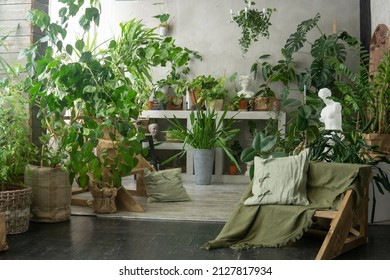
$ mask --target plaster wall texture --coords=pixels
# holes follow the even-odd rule
[[[386,24],[390,29],[390,1],[386,0],[372,0],[371,3],[371,26],[372,34],[378,24]]]

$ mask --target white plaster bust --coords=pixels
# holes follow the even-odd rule
[[[157,141],[157,135],[159,131],[159,127],[157,123],[153,123],[148,125],[148,129],[154,141]]]
[[[331,95],[331,91],[327,88],[322,88],[318,93],[318,95],[324,102],[326,106],[322,109],[319,120],[324,123],[326,131],[327,130],[333,130],[342,131],[342,117],[341,112],[342,108],[340,104],[341,103],[336,102],[329,98]]]
[[[254,92],[251,91],[246,88],[250,85],[251,81],[251,79],[249,75],[241,75],[239,78],[239,83],[242,88],[242,90],[237,93],[238,96],[242,96],[245,98],[249,99],[253,97],[254,96]]]

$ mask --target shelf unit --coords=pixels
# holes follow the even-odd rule
[[[225,118],[233,118],[237,120],[263,120],[265,121],[271,118],[278,119],[278,128],[282,135],[285,133],[286,117],[285,112],[263,111],[228,111]],[[224,153],[222,149],[218,148],[215,153],[214,172],[212,182],[217,183],[246,183],[250,181],[247,175],[227,175],[223,174]],[[141,114],[141,118],[157,119],[155,120],[168,118],[169,120],[175,116],[177,119],[186,121],[187,128],[191,125],[189,116],[191,111],[183,110],[144,110]],[[189,150],[186,155],[186,171],[183,175],[183,179],[187,181],[194,181],[194,175],[193,152]],[[180,150],[183,144],[174,142],[161,142],[154,146],[156,150]],[[220,118],[223,112],[217,112]]]

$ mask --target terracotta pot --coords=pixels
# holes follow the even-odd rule
[[[229,168],[228,172],[230,176],[231,175],[237,175],[238,173],[238,168],[234,165],[230,165]]]
[[[239,109],[242,110],[247,110],[248,108],[248,101],[246,100],[240,100],[239,103]]]
[[[189,94],[192,107],[197,109],[201,109],[204,103],[204,99],[202,98],[201,97],[201,91],[197,89],[195,90],[191,90]]]

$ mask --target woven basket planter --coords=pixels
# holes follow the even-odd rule
[[[31,187],[22,184],[6,183],[1,183],[0,188],[0,211],[5,213],[6,226],[6,230],[7,234],[17,234],[22,233],[28,230],[30,217],[30,208],[32,200],[32,192]]]

